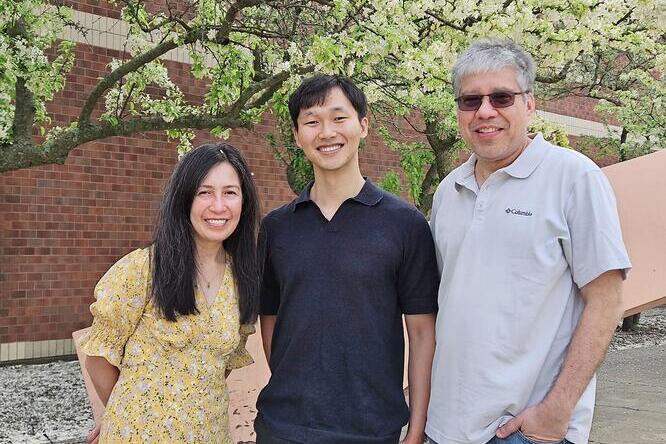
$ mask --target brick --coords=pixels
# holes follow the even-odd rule
[[[96,282],[115,261],[135,248],[149,244],[160,196],[177,158],[174,142],[168,140],[161,131],[86,143],[72,151],[64,165],[48,165],[0,174],[0,262],[3,271],[0,292],[4,297],[0,299],[0,343],[68,338],[72,330],[90,325],[89,305],[94,301],[93,292]],[[266,136],[275,132],[275,118],[268,113],[252,130],[234,130],[229,141],[243,151],[255,175],[264,213],[294,198],[286,182],[284,167],[274,158]],[[48,107],[54,125],[65,125],[77,116],[87,95],[106,71],[111,58],[123,56],[117,51],[77,44],[75,48],[76,65],[68,77],[68,83]],[[398,170],[399,156],[386,148],[379,137],[372,133],[360,155],[362,171],[376,181],[390,170]],[[585,99],[568,99],[539,104],[540,109],[599,121],[594,112],[595,102]],[[172,61],[164,62],[191,103],[202,103],[205,83],[189,78],[189,67]],[[120,16],[119,7],[100,0],[60,0],[65,4],[78,10],[116,18]],[[196,143],[215,140],[207,131],[196,131]],[[401,122],[404,132],[413,136],[410,129]],[[150,7],[163,2],[149,1]],[[95,115],[102,111],[99,105]]]

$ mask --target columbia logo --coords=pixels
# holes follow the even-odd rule
[[[518,215],[523,216],[532,216],[533,214],[532,212],[528,211],[524,211],[516,209],[508,208],[504,211],[508,214]]]

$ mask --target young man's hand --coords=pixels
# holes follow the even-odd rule
[[[425,438],[424,434],[412,434],[408,433],[402,441],[400,441],[400,444],[423,444],[425,440]]]

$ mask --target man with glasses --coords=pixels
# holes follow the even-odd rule
[[[431,443],[587,443],[592,420],[595,390],[594,373],[602,360],[621,313],[621,283],[630,265],[622,239],[613,191],[601,170],[591,161],[579,153],[549,144],[541,134],[529,135],[527,125],[536,108],[532,91],[536,72],[533,59],[521,48],[507,39],[475,42],[458,59],[452,72],[460,133],[473,153],[469,160],[443,179],[434,197],[431,224],[441,276],[436,334],[437,341],[426,432]]]

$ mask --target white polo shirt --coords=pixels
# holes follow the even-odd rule
[[[479,188],[474,175],[475,156],[448,175],[439,186],[434,198],[431,224],[441,276],[439,291],[439,311],[436,324],[437,344],[433,366],[431,395],[426,433],[439,444],[454,443],[484,444],[494,436],[498,427],[528,407],[542,401],[556,379],[583,308],[579,289],[606,271],[616,269],[629,270],[630,264],[622,239],[613,191],[601,170],[582,154],[550,144],[539,133],[520,156],[510,165],[493,173]],[[575,444],[587,443],[594,409],[595,383],[593,378],[575,408],[566,437]]]

